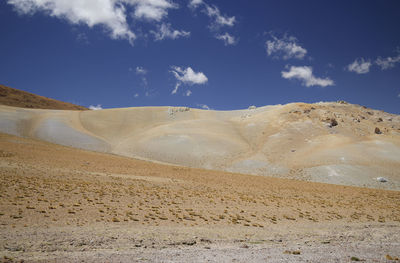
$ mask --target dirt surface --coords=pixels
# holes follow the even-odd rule
[[[89,110],[85,107],[81,106],[56,100],[38,95],[34,94],[24,91],[12,88],[0,84],[0,104],[10,106],[26,108],[44,109],[67,110]]]
[[[184,107],[146,107],[111,109],[92,111],[61,111],[14,108],[0,105],[0,132],[48,141],[54,143],[89,150],[116,154],[124,156],[190,167],[309,181],[383,189],[400,190],[400,116],[342,102],[312,104],[298,103],[270,106],[233,111],[217,111],[193,109]],[[378,180],[382,176],[386,182]]]
[[[0,255],[5,260],[32,262],[63,261],[114,262],[251,262],[350,262],[352,257],[370,262],[385,262],[387,254],[391,258],[400,257],[400,192],[344,186],[222,172],[158,164],[114,155],[86,151],[0,133]]]

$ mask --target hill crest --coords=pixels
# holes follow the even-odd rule
[[[9,106],[25,108],[43,109],[64,110],[89,110],[85,107],[49,98],[31,93],[2,85],[0,85],[0,104]]]

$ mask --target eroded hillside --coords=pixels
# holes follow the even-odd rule
[[[142,159],[185,166],[312,181],[390,189],[400,189],[400,116],[342,102],[309,104],[297,103],[233,111],[209,111],[179,107],[155,107],[129,108],[79,112],[71,111],[29,110],[0,106],[0,130],[6,133],[39,139],[59,144]],[[378,177],[384,177],[386,182],[379,181]]]

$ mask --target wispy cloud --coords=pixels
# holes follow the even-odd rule
[[[281,39],[277,37],[270,33],[271,39],[266,41],[266,48],[268,56],[272,56],[276,58],[281,58],[285,60],[291,59],[293,58],[298,59],[302,59],[307,55],[307,50],[298,44],[298,40],[293,36],[289,36],[285,34]]]
[[[7,3],[13,6],[18,13],[23,14],[33,14],[38,12],[42,12],[56,18],[65,20],[72,24],[83,24],[89,27],[102,26],[108,31],[111,39],[126,39],[132,44],[137,37],[128,24],[127,19],[127,9],[132,10],[131,16],[135,19],[143,19],[147,21],[154,21],[159,22],[168,15],[168,9],[178,8],[178,5],[169,0],[103,0],[99,1],[93,0],[7,0]]]
[[[216,38],[220,40],[224,41],[225,46],[231,45],[235,45],[237,43],[237,39],[233,36],[226,32],[225,34],[216,35]]]
[[[202,109],[208,110],[212,110],[211,109],[208,105],[204,104],[198,104],[196,105]]]
[[[153,90],[152,90],[149,89],[148,82],[147,78],[148,70],[142,66],[138,66],[134,69],[129,67],[129,71],[135,71],[136,75],[140,77],[141,81],[140,85],[142,86],[144,94],[147,97],[152,96],[150,95],[154,93]],[[139,95],[137,92],[135,95],[135,98],[139,97]]]
[[[178,8],[178,5],[170,1],[166,0],[122,0],[118,1],[115,2],[120,2],[125,3],[134,7],[133,17],[140,19],[145,19],[151,21],[161,21],[165,17],[166,17],[168,13],[168,9],[173,9]]]
[[[179,88],[182,84],[191,86],[194,85],[200,85],[204,84],[208,82],[208,78],[206,76],[203,72],[195,72],[190,66],[185,69],[175,66],[171,66],[171,71],[170,71],[174,76],[176,78],[177,82],[174,89],[171,93],[172,94],[176,94]],[[189,95],[190,96],[191,94],[191,90]]]
[[[103,110],[102,105],[98,104],[99,105],[90,105],[89,108],[91,110],[102,110],[102,108]]]
[[[158,26],[158,30],[156,31],[150,31],[154,36],[155,40],[158,41],[168,38],[171,39],[176,39],[180,37],[188,37],[190,36],[190,32],[182,30],[179,31],[179,30],[172,29],[170,24],[168,24],[162,23],[162,24]]]
[[[334,81],[328,78],[318,78],[313,75],[313,71],[312,67],[306,66],[301,66],[299,67],[295,66],[291,66],[289,70],[290,71],[282,71],[281,73],[283,78],[288,79],[297,79],[301,81],[302,85],[307,86],[305,87],[315,86],[319,86],[323,87],[330,86],[334,85]]]
[[[364,60],[364,58],[357,58],[353,63],[349,64],[346,68],[349,72],[354,72],[358,74],[365,74],[369,72],[372,65],[371,61],[367,60]]]
[[[395,67],[397,63],[400,63],[400,50],[398,47],[397,52],[397,56],[382,58],[383,57],[378,57],[375,62],[381,69],[382,70],[386,70]]]
[[[83,44],[88,45],[90,44],[90,42],[86,34],[84,33],[78,33],[76,37],[76,41]]]
[[[147,70],[141,66],[137,66],[135,70],[137,75],[145,75],[147,74]]]
[[[190,0],[188,7],[194,10],[200,7],[201,6],[203,7],[202,12],[204,13],[213,20],[211,27],[216,29],[220,27],[225,26],[231,27],[236,23],[236,19],[235,16],[229,16],[222,14],[218,7],[215,5],[211,5],[207,4],[204,0]]]
[[[379,67],[380,67],[381,70],[387,70],[395,67],[397,65],[396,64],[400,63],[400,47],[397,47],[396,52],[398,54],[384,58],[380,56],[379,56],[373,61],[370,60],[372,59],[357,58],[354,62],[349,65],[345,67],[345,69],[351,72],[355,72],[359,74],[365,74],[369,72],[370,72],[370,68],[375,65]]]
[[[237,38],[228,33],[227,32],[223,34],[218,31],[225,27],[233,27],[237,22],[235,16],[229,16],[221,13],[220,9],[215,5],[211,5],[207,4],[204,0],[190,0],[188,7],[193,10],[200,9],[202,13],[203,13],[209,17],[211,22],[208,28],[214,33],[219,32],[215,35],[216,39],[224,41],[225,46],[229,45],[233,45],[237,43]]]
[[[191,0],[188,5],[189,8],[194,9],[195,9],[201,5],[204,4],[203,0]]]
[[[209,27],[216,29],[221,28],[219,27],[226,26],[231,27],[235,24],[236,20],[235,16],[230,17],[226,15],[221,14],[221,13],[218,7],[214,5],[212,6],[209,5],[204,3],[205,7],[204,13],[212,19],[214,20],[211,26]]]
[[[171,93],[172,94],[176,94],[178,90],[181,85],[181,83],[179,82],[177,82],[174,88]]]

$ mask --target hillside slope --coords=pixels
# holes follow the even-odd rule
[[[88,110],[85,107],[64,102],[45,97],[34,94],[24,91],[12,88],[0,84],[0,104],[5,105],[17,107],[28,108],[45,109],[68,110]]]
[[[400,116],[345,103],[319,103],[315,104],[293,103],[285,105],[268,106],[259,108],[233,111],[209,111],[179,107],[152,107],[113,109],[94,111],[63,111],[31,110],[0,106],[0,131],[11,134],[39,139],[59,144],[142,159],[192,167],[320,182],[400,190]],[[378,177],[385,177],[388,182],[380,182]]]
[[[399,256],[400,214],[400,192],[324,184],[172,166],[152,163],[114,155],[86,151],[35,140],[7,135],[0,132],[0,258],[5,262],[133,262],[182,262],[266,262],[266,255],[269,262],[349,262],[354,255],[366,262],[385,262],[385,255]],[[301,255],[293,255],[284,251],[301,251]]]

